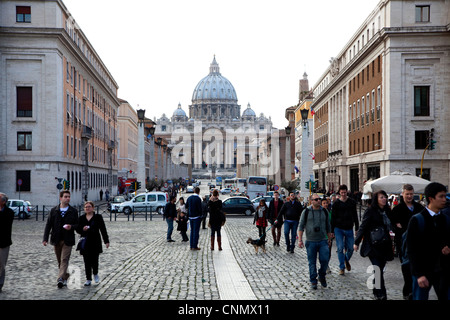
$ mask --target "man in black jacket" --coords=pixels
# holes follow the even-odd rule
[[[70,199],[70,193],[67,189],[60,192],[60,204],[50,210],[44,232],[43,243],[45,247],[48,243],[50,234],[51,234],[50,241],[54,248],[58,263],[59,273],[57,283],[58,288],[61,288],[67,285],[67,280],[70,275],[68,272],[69,261],[71,254],[72,248],[75,244],[75,234],[74,232],[78,225],[78,211],[73,207],[69,205]]]
[[[402,197],[401,201],[392,211],[392,219],[391,221],[394,228],[396,249],[401,262],[403,262],[403,253],[401,249],[402,245],[402,237],[408,226],[410,218],[415,214],[420,213],[424,208],[422,205],[414,201],[414,187],[410,184],[405,184],[402,188]],[[408,300],[412,298],[412,279],[409,264],[402,264],[402,272],[404,280],[403,293],[404,299]]]
[[[4,193],[0,193],[0,293],[4,284],[5,278],[5,270],[7,261],[9,254],[10,245],[12,244],[12,238],[11,240],[12,232],[12,226],[14,218],[14,211],[6,206],[8,199]]]
[[[174,196],[170,196],[170,200],[166,205],[164,211],[164,216],[166,220],[168,226],[167,235],[167,242],[173,242],[175,241],[171,239],[171,237],[173,230],[173,223],[176,218],[177,214],[175,202],[176,202],[176,197]]]
[[[348,190],[346,185],[340,185],[338,191],[340,198],[334,202],[331,212],[331,229],[335,236],[339,263],[339,275],[345,275],[345,268],[350,272],[351,267],[349,262],[354,250],[353,248],[354,242],[354,235],[353,226],[355,226],[355,231],[357,231],[359,227],[359,222],[356,209],[356,202],[352,199],[348,197]]]
[[[296,197],[294,193],[290,193],[289,199],[283,204],[276,222],[284,220],[284,228],[285,240],[288,252],[294,253],[296,238],[297,230],[301,214],[303,210],[302,204],[296,200]]]
[[[433,182],[428,185],[425,189],[425,194],[428,205],[420,214],[423,218],[422,226],[419,225],[419,219],[416,215],[411,218],[408,227],[408,232],[406,237],[408,258],[410,262],[412,277],[413,275],[413,300],[427,300],[431,286],[433,286],[437,295],[439,300],[450,300],[449,278],[450,238],[450,225],[449,218],[445,214],[441,212],[445,207],[446,203],[446,194],[447,190],[445,186],[439,183]]]

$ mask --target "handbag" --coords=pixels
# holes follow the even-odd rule
[[[77,244],[76,251],[84,250],[85,248],[86,238],[84,237],[80,237],[80,238]]]
[[[388,234],[387,233],[385,227],[380,226],[375,228],[370,231],[370,236],[371,244],[374,245],[378,245],[383,243],[389,240]]]

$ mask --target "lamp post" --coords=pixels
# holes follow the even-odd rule
[[[302,139],[301,162],[301,168],[300,177],[301,181],[300,185],[301,189],[301,195],[305,200],[310,194],[310,189],[304,185],[311,179],[311,172],[310,157],[308,156],[309,148],[309,127],[308,123],[309,109],[301,109],[302,125]]]
[[[291,132],[291,128],[292,127],[289,126],[285,127],[285,136],[286,134],[285,141],[285,173],[284,175],[286,183],[291,181],[291,169],[292,171],[291,164],[290,137]]]
[[[144,138],[144,130],[145,110],[143,109],[139,109],[138,111],[137,109],[138,121],[138,151],[137,174],[137,181],[142,183],[141,184],[141,188],[145,188],[145,152],[144,143],[145,145]],[[135,190],[136,192],[139,190]]]

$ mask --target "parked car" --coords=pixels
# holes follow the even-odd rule
[[[210,190],[214,189],[217,187],[213,184],[210,184],[209,187]]]
[[[230,188],[224,188],[220,190],[221,194],[227,194],[231,193],[232,189]]]
[[[30,202],[28,201],[17,199],[9,199],[7,202],[6,206],[10,208],[14,211],[15,216],[21,218],[19,219],[29,218],[32,216],[32,212],[33,208]]]
[[[274,198],[270,196],[262,196],[264,197],[259,197],[255,198],[252,200],[251,201],[255,209],[255,211],[258,206],[261,199],[264,199],[266,203],[267,207],[268,205],[269,207],[270,201]]]
[[[222,208],[223,212],[226,214],[244,214],[248,216],[252,215],[255,211],[255,210],[251,201],[247,198],[238,196],[239,197],[231,197],[223,201]]]
[[[124,196],[114,196],[112,200],[108,204],[108,210],[111,212],[117,212],[119,204],[125,202],[126,200]]]
[[[136,196],[129,201],[123,202],[117,205],[117,209],[119,213],[123,212],[124,214],[128,215],[134,212],[156,212],[163,215],[165,206],[168,201],[168,197],[166,193],[162,192],[150,192],[148,193],[143,193]]]
[[[194,193],[194,186],[187,186],[186,191],[186,193]]]

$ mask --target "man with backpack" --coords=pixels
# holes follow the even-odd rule
[[[428,300],[429,292],[432,286],[437,294],[438,300],[444,301],[450,299],[449,275],[450,271],[449,263],[450,255],[450,219],[446,214],[442,212],[446,205],[446,196],[447,188],[440,183],[432,182],[425,189],[425,195],[428,205],[421,213],[417,214],[410,219],[407,232],[406,241],[407,257],[410,263],[413,280],[412,290],[413,300]]]
[[[318,274],[322,287],[327,287],[326,278],[325,278],[329,260],[329,249],[328,242],[331,237],[331,228],[327,210],[320,206],[320,198],[316,193],[311,196],[312,205],[303,210],[300,220],[298,231],[299,245],[300,248],[306,247],[309,267],[311,289],[317,289],[317,266],[316,268],[317,254],[319,257],[320,266]],[[302,239],[304,231],[306,234],[306,243],[304,244]]]

